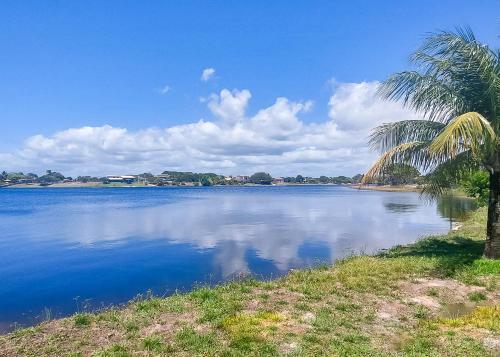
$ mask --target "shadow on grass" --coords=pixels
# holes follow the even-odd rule
[[[401,257],[422,257],[431,258],[436,260],[436,265],[435,274],[446,277],[452,276],[457,272],[473,264],[473,262],[481,258],[484,250],[484,241],[473,239],[463,236],[448,235],[450,236],[433,236],[422,239],[411,245],[395,247],[383,254],[386,257],[394,258]]]

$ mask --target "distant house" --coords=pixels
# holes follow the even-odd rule
[[[234,179],[234,180],[238,182],[248,182],[250,177],[248,176],[239,175],[232,178]]]
[[[123,175],[125,176],[121,176],[124,182],[127,183],[132,183],[136,181],[137,181],[137,176],[129,175]]]
[[[167,180],[171,179],[171,176],[168,174],[158,174],[160,175],[156,175],[156,178],[160,179]]]
[[[276,177],[275,179],[274,177],[272,183],[275,184],[283,184],[285,183],[285,179],[282,177]]]
[[[158,174],[160,175],[156,175],[155,177],[160,184],[173,184],[173,181],[170,175],[168,174]]]
[[[109,175],[111,176],[106,176],[107,180],[111,183],[125,183],[129,184],[135,182],[137,179],[137,177],[132,175],[120,175],[122,176],[114,175]]]

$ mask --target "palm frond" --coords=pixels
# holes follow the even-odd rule
[[[495,54],[488,46],[477,41],[471,29],[467,27],[459,28],[454,32],[448,31],[443,31],[429,34],[420,48],[418,52],[428,53],[439,58],[449,59],[453,62],[461,64],[471,64],[483,66],[489,66]]]
[[[431,141],[442,131],[445,126],[443,123],[426,120],[404,120],[402,121],[389,123],[385,123],[373,129],[369,139],[369,144],[372,149],[381,151],[382,152],[407,142],[418,141]]]
[[[499,54],[477,40],[469,27],[459,28],[454,32],[445,31],[431,34],[427,37],[423,45],[412,57],[413,62],[425,70],[426,75],[432,74],[448,85],[455,88],[467,101],[467,110],[455,113],[458,115],[466,111],[478,111],[491,121],[496,123],[500,107],[500,75]]]
[[[382,85],[380,93],[390,100],[401,100],[404,104],[431,119],[446,122],[457,116],[466,112],[475,111],[480,113],[493,124],[496,131],[500,131],[500,119],[498,115],[500,111],[500,53],[477,41],[469,27],[452,32],[442,32],[430,34],[426,39],[422,47],[411,56],[411,60],[417,66],[417,71],[409,71],[398,73],[386,80]]]
[[[496,141],[495,133],[489,122],[480,114],[475,112],[469,112],[459,116],[450,122],[436,138],[432,142],[429,148],[430,152],[434,154],[443,155],[453,158],[465,150],[471,150],[472,154],[478,157],[483,153],[491,151],[491,147]]]
[[[448,84],[440,80],[436,76],[423,74],[413,71],[406,71],[395,74],[382,83],[379,89],[379,94],[387,99],[395,101],[401,101],[406,107],[410,107],[423,116],[431,120],[445,123],[455,116],[457,112],[461,112],[466,106],[465,98],[454,88]]]
[[[481,167],[481,163],[475,159],[470,151],[464,151],[455,157],[443,162],[439,165],[430,173],[424,176],[424,180],[422,186],[422,193],[424,196],[433,197],[439,196],[450,190],[453,186],[457,184],[472,171],[477,170]]]
[[[429,168],[438,164],[442,161],[438,154],[431,154],[428,149],[430,142],[428,141],[414,141],[401,144],[390,149],[380,156],[371,167],[364,175],[361,183],[364,184],[368,183],[375,179],[383,176],[385,171],[390,165],[397,164],[404,164],[419,168],[425,171]]]

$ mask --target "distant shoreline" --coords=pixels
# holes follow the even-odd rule
[[[65,183],[57,183],[50,185],[43,186],[39,184],[19,184],[4,186],[0,187],[6,189],[41,188],[119,188],[123,187],[130,188],[142,188],[146,187],[151,188],[174,187],[202,187],[200,186],[189,183],[174,185],[166,185],[162,186],[143,184],[131,183],[133,184],[120,183],[104,184],[100,182],[90,182],[86,183],[80,182],[69,182]],[[288,183],[268,185],[264,185],[248,183],[238,185],[213,185],[209,187],[248,187],[295,186],[334,186],[351,187],[354,186],[349,184],[317,183],[304,183],[300,184],[296,183]],[[358,185],[354,185],[356,189]]]
[[[170,185],[158,186],[154,185],[131,183],[133,184],[120,183],[104,184],[100,182],[67,182],[65,183],[57,183],[45,186],[38,184],[18,184],[0,187],[4,189],[45,188],[142,188],[146,187],[151,188],[174,187],[201,187],[190,183],[175,185]],[[335,186],[348,187],[353,189],[392,192],[421,192],[421,188],[416,185],[396,185],[398,186],[382,185],[378,186],[374,185],[344,184],[339,184],[327,183],[323,184],[319,183],[300,183],[288,183],[269,185],[262,185],[248,183],[240,185],[212,185],[218,187],[244,187],[289,186]]]
[[[354,184],[348,186],[354,189],[365,190],[381,191],[390,192],[416,192],[420,193],[422,190],[419,186],[415,185],[394,185],[396,186],[384,185],[379,186],[373,185],[364,185]]]

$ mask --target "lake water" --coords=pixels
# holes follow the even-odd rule
[[[0,189],[0,330],[7,331],[17,324],[25,325],[34,323],[47,316],[56,317],[67,315],[88,305],[92,309],[125,302],[150,289],[153,293],[161,295],[192,288],[196,284],[215,283],[244,274],[253,274],[260,278],[276,277],[292,269],[333,261],[355,252],[372,252],[398,244],[408,243],[423,235],[446,232],[450,227],[449,217],[454,212],[449,205],[422,202],[417,193],[396,193],[358,190],[334,186],[275,186],[271,187],[205,187],[74,189]],[[458,211],[468,210],[469,205],[460,204]]]

